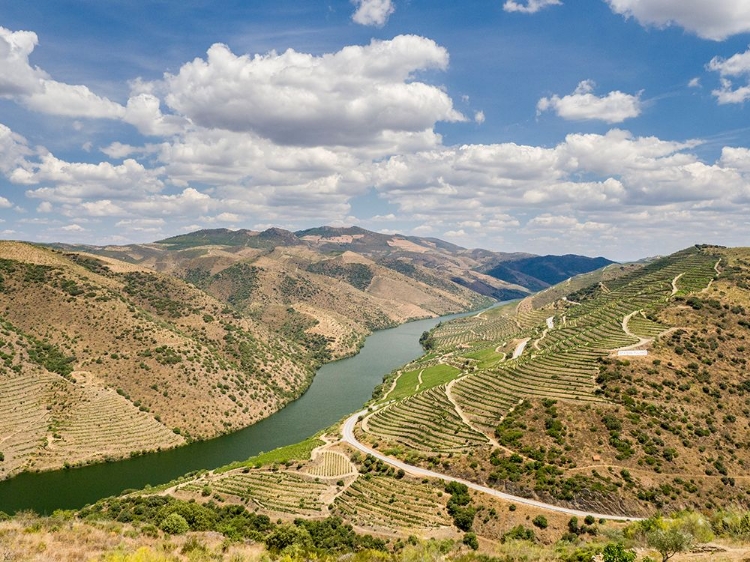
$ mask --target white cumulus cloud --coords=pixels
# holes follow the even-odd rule
[[[546,7],[556,5],[560,5],[563,3],[559,0],[526,0],[526,3],[518,2],[514,0],[506,0],[503,6],[503,10],[507,12],[517,12],[531,14],[535,13]]]
[[[606,0],[613,12],[636,19],[641,25],[662,28],[674,25],[678,26],[705,39],[720,41],[733,35],[750,32],[750,3],[745,0]]]
[[[340,145],[355,146],[379,141],[389,134],[419,134],[430,131],[437,121],[457,122],[467,119],[453,108],[452,100],[441,88],[416,80],[414,75],[421,70],[448,68],[448,52],[432,40],[412,35],[403,35],[387,41],[374,40],[366,46],[348,46],[337,52],[319,56],[288,50],[280,54],[273,52],[263,55],[235,55],[226,45],[215,44],[208,51],[206,59],[197,59],[184,65],[176,75],[166,75],[166,102],[170,108],[199,126],[238,132],[252,132],[278,143],[288,145]]]
[[[26,139],[22,136],[14,132],[8,127],[0,123],[0,172],[6,174],[10,174],[17,168],[26,164],[26,158],[34,153],[28,146]]]
[[[386,22],[395,9],[391,0],[351,0],[358,7],[352,16],[352,20],[360,25],[382,27]]]
[[[77,224],[70,224],[60,228],[60,230],[67,232],[81,232],[85,231],[85,228]]]
[[[639,95],[632,95],[617,91],[613,91],[602,97],[598,97],[592,93],[595,85],[591,79],[580,82],[572,94],[561,97],[555,95],[548,97],[541,98],[537,104],[537,112],[553,111],[559,116],[567,120],[600,120],[612,124],[621,122],[629,118],[637,117],[641,113],[642,105]]]
[[[53,80],[46,72],[37,67],[32,67],[28,58],[39,42],[36,33],[29,31],[12,31],[0,26],[0,96],[13,99],[32,110],[47,114],[76,117],[107,118],[117,119],[124,116],[125,108],[109,99],[96,95],[85,85],[71,85]]]
[[[719,104],[738,103],[742,103],[750,98],[750,48],[743,53],[738,53],[726,59],[719,57],[715,57],[708,63],[707,68],[712,71],[719,73],[720,77],[720,87],[712,91],[712,95],[716,97]],[[745,78],[746,84],[741,86],[736,86],[730,78]]]
[[[38,162],[28,163],[23,167],[16,168],[8,178],[14,183],[25,185],[50,184],[25,192],[28,197],[53,202],[82,202],[86,200],[106,198],[111,199],[131,199],[141,197],[145,194],[162,191],[163,184],[159,177],[160,169],[148,169],[134,159],[127,159],[119,165],[103,162],[97,164],[70,162],[63,161],[50,154],[45,154]]]

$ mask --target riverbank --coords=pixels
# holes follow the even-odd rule
[[[381,383],[384,375],[422,355],[423,351],[419,343],[419,336],[442,321],[477,313],[473,311],[411,322],[393,328],[379,331],[368,336],[358,355],[321,366],[304,395],[276,413],[245,429],[210,440],[195,442],[182,447],[127,459],[65,470],[40,473],[25,473],[0,483],[0,510],[10,513],[30,508],[39,513],[50,513],[56,509],[73,509],[128,489],[138,489],[172,480],[194,470],[211,469],[253,456],[259,453],[301,441],[357,410],[370,399],[374,387]]]

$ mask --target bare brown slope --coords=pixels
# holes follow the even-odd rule
[[[243,314],[252,316],[275,331],[301,342],[312,352],[317,349],[317,360],[324,361],[355,353],[368,332],[416,318],[431,317],[478,307],[491,301],[473,291],[452,282],[419,265],[408,265],[407,275],[355,252],[347,251],[325,254],[303,242],[259,249],[245,246],[192,246],[182,250],[159,244],[91,250],[111,256],[117,256],[136,262],[138,267],[161,271],[188,281]]]
[[[272,413],[304,390],[310,379],[315,362],[301,346],[276,335],[250,319],[244,319],[213,298],[179,280],[151,272],[114,273],[89,259],[77,257],[79,264],[57,253],[20,243],[4,243],[0,245],[0,299],[7,357],[0,378],[4,401],[19,393],[0,421],[4,428],[0,452],[9,451],[2,466],[4,476],[25,468],[55,468],[67,463],[87,462],[184,443],[185,437],[205,438],[246,426]],[[23,426],[29,428],[22,437],[16,437]]]

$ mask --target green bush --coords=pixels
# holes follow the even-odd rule
[[[518,525],[507,532],[502,536],[501,542],[504,543],[510,540],[518,540],[535,541],[536,539],[534,531],[521,525]]]
[[[268,535],[265,540],[265,544],[270,551],[278,552],[292,545],[298,545],[304,547],[308,547],[311,541],[309,532],[303,527],[299,527],[289,524],[277,526],[275,530]]]
[[[171,513],[161,522],[161,529],[166,533],[174,535],[184,534],[190,529],[186,519],[177,513]]]
[[[467,532],[464,536],[462,540],[463,544],[467,545],[473,550],[478,550],[479,546],[478,540],[476,534],[471,532]]]
[[[624,546],[620,543],[611,543],[606,545],[603,552],[603,562],[634,562],[636,558],[636,552],[632,550],[626,550]]]

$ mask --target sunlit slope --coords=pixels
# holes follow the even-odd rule
[[[387,379],[380,391],[380,407],[363,421],[364,437],[413,462],[431,464],[443,454],[459,455],[442,462],[454,474],[470,475],[509,491],[587,509],[638,514],[662,506],[695,507],[706,501],[747,501],[744,489],[750,482],[743,467],[749,460],[746,445],[748,377],[744,357],[750,311],[750,251],[701,245],[642,265],[612,266],[585,276],[591,285],[574,278],[524,301],[439,326],[424,340],[429,354]],[[442,378],[423,376],[441,365],[455,368]],[[413,384],[416,374],[425,379],[425,384]]]
[[[83,256],[67,256],[26,244],[5,242],[0,245],[0,316],[2,320],[3,367],[0,376],[0,400],[5,406],[0,413],[0,450],[7,459],[0,464],[4,476],[26,469],[50,468],[117,457],[182,444],[188,438],[206,438],[250,424],[270,414],[301,393],[309,382],[316,360],[300,343],[277,335],[255,321],[241,317],[220,302],[180,280],[130,266],[114,267]]]

